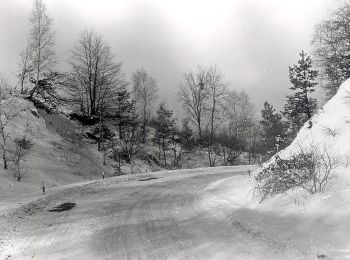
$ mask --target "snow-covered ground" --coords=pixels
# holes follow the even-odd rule
[[[46,196],[33,198],[33,202],[20,204],[17,209],[9,209],[0,220],[0,228],[7,233],[0,240],[0,247],[3,257],[11,259],[93,259],[275,259],[349,259],[350,224],[349,220],[350,212],[349,204],[350,196],[348,190],[337,192],[297,198],[294,191],[260,203],[255,200],[253,189],[254,185],[253,177],[248,175],[251,166],[239,167],[223,167],[159,172],[155,173],[128,175],[96,181],[73,184],[51,189]],[[54,207],[63,202],[77,203],[71,210],[59,212],[50,212]]]
[[[201,203],[201,196],[206,192],[205,188],[215,181],[236,175],[247,174],[247,170],[252,166],[241,166],[239,167],[226,167],[195,169],[120,176],[98,181],[87,182],[49,190],[47,195],[23,204],[16,209],[10,210],[0,217],[0,257],[11,259],[170,259],[232,259],[233,255],[237,259],[245,259],[262,255],[267,259],[277,255],[281,257],[281,253],[270,252],[270,245],[258,239],[246,238],[252,243],[259,246],[252,252],[249,245],[245,245],[235,227],[230,222],[218,220],[210,215]],[[68,202],[77,204],[72,209],[59,212],[52,212],[55,206],[64,202]]]

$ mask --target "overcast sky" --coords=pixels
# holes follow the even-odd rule
[[[160,98],[175,107],[177,86],[185,71],[198,65],[207,66],[214,63],[225,75],[225,80],[230,84],[230,89],[245,90],[249,95],[259,111],[265,99],[280,108],[289,86],[288,67],[297,61],[300,50],[311,51],[311,41],[314,26],[325,16],[330,8],[335,4],[335,0],[250,0],[214,1],[194,0],[70,0],[45,0],[49,14],[54,20],[53,26],[56,32],[56,52],[59,59],[58,69],[65,70],[69,69],[67,64],[72,46],[84,29],[93,29],[101,34],[109,42],[118,61],[123,62],[123,70],[128,80],[137,68],[143,67],[157,79],[160,91]],[[30,27],[28,21],[32,4],[32,0],[0,0],[0,69],[13,83],[19,52],[24,48]]]

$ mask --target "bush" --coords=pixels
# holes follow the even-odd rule
[[[297,187],[302,188],[311,194],[319,192],[324,192],[329,180],[333,178],[332,170],[339,166],[339,156],[334,155],[330,150],[325,147],[323,149],[319,149],[313,146],[311,150],[306,152],[302,150],[299,154],[293,156],[287,159],[283,159],[278,156],[275,156],[275,162],[265,168],[258,174],[254,177],[257,183],[256,189],[262,201],[268,198],[286,191],[292,188]]]
[[[107,125],[103,124],[102,123],[101,130],[102,138],[105,140],[111,140],[114,136],[114,134]],[[100,128],[101,127],[97,126],[93,129],[93,137],[94,135],[97,141],[99,138],[100,132]]]
[[[23,137],[21,138],[16,138],[14,141],[16,149],[15,150],[13,157],[14,165],[13,170],[13,174],[16,178],[18,182],[19,181],[22,179],[23,175],[22,171],[21,170],[21,163],[26,155],[33,145],[32,141],[31,140],[26,138],[27,137]]]
[[[90,117],[86,115],[83,115],[75,113],[71,113],[70,115],[70,119],[79,121],[81,124],[86,125],[94,125],[98,123],[99,122],[99,118],[97,117]]]

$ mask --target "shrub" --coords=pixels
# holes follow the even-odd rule
[[[292,188],[297,187],[302,188],[311,194],[324,191],[329,182],[334,176],[332,172],[339,164],[339,156],[333,154],[330,150],[325,147],[320,149],[313,147],[308,151],[306,152],[302,150],[297,154],[287,159],[283,159],[278,156],[275,156],[275,162],[265,168],[254,177],[257,183],[256,189],[262,201],[277,194],[282,193]]]
[[[24,159],[24,158],[33,145],[32,141],[31,140],[26,138],[27,137],[24,137],[20,138],[16,138],[14,141],[16,149],[15,150],[13,157],[14,165],[13,170],[13,174],[16,178],[18,182],[19,181],[22,179],[23,175],[22,171],[21,170],[21,163]]]

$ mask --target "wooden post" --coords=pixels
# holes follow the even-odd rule
[[[42,185],[42,191],[45,196],[46,191],[45,193],[45,184],[43,180]]]

